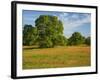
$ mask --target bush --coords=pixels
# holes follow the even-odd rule
[[[87,37],[85,41],[85,42],[87,45],[91,45],[91,41],[90,37]]]
[[[78,32],[74,32],[70,38],[68,40],[68,44],[71,45],[79,45],[84,43],[85,42],[85,38],[81,35],[82,34]]]

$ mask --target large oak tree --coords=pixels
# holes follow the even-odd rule
[[[40,15],[39,18],[37,18],[35,22],[35,27],[36,25],[38,32],[38,34],[39,38],[38,36],[39,43],[39,47],[43,47],[41,48],[46,47],[53,47],[58,44],[64,44],[64,41],[62,40],[63,36],[63,26],[62,22],[57,18],[59,17],[47,15]]]

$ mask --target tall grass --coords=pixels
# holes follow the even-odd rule
[[[90,55],[91,57],[90,51],[90,47],[88,46],[83,46],[85,47],[81,46],[73,46],[65,47],[67,46],[63,47],[48,48],[40,49],[36,48],[32,48],[32,45],[30,49],[30,47],[24,47],[23,50],[23,69],[28,69],[43,68],[52,68],[67,67],[75,67],[84,66],[88,66],[92,65],[90,63]]]

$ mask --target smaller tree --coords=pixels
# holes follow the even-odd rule
[[[91,37],[87,37],[85,40],[85,42],[87,45],[91,45]]]
[[[32,25],[25,25],[23,29],[23,45],[28,45],[29,46],[35,44],[35,42],[37,38],[37,30],[34,26],[33,28]]]
[[[85,42],[85,38],[81,35],[82,34],[78,32],[74,32],[70,38],[68,40],[68,44],[71,45],[79,45],[84,43]]]

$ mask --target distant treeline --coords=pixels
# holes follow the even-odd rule
[[[32,45],[36,45],[40,47],[41,48],[47,48],[56,46],[60,46],[75,45],[79,45],[83,44],[90,45],[91,40],[90,40],[91,38],[90,37],[84,38],[86,37],[82,36],[80,32],[74,32],[70,38],[66,38],[63,33],[64,27],[63,29],[63,24],[61,20],[59,20],[57,16],[44,15],[40,15],[39,18],[38,17],[35,21],[35,27],[34,27],[31,25],[24,25],[23,30],[23,45],[32,46]]]

